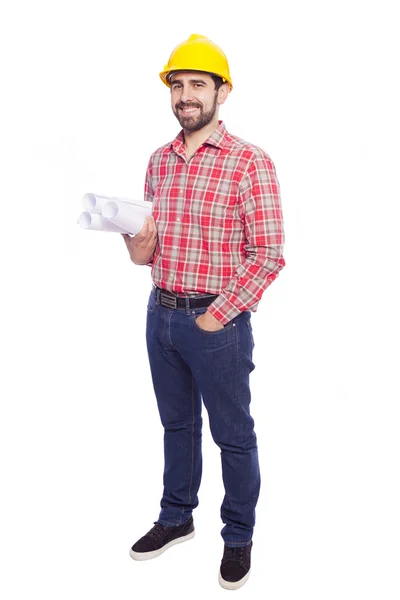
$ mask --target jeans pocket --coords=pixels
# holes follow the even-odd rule
[[[234,323],[234,319],[230,321],[221,329],[214,331],[208,331],[199,327],[199,326],[196,321],[197,317],[205,313],[207,309],[203,309],[196,311],[192,311],[191,315],[193,323],[196,329],[203,334],[207,335],[208,336],[215,336],[220,334],[229,329],[231,329]]]

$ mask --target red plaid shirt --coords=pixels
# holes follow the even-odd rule
[[[285,264],[282,254],[284,239],[283,225],[278,183],[273,163],[264,151],[228,133],[222,121],[218,127],[188,161],[186,157],[182,130],[173,142],[161,147],[151,155],[146,175],[145,200],[153,203],[153,212],[158,234],[158,243],[151,261],[153,282],[159,287],[183,295],[200,293],[219,294],[208,310],[224,325],[244,310],[255,311],[265,289],[274,281]]]

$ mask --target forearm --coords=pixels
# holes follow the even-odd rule
[[[237,268],[234,276],[212,304],[208,308],[209,312],[224,325],[243,311],[254,309],[259,302],[263,293],[278,276],[281,269],[286,265],[282,253],[282,246],[273,247],[262,247],[254,248],[250,251],[246,259]]]

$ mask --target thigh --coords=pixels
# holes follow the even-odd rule
[[[252,356],[254,344],[251,326],[251,315],[250,311],[241,312],[237,317],[233,319],[222,329],[212,332],[201,329],[197,323],[197,317],[208,309],[198,309],[190,313],[190,349],[192,353],[190,364],[195,364],[196,371],[200,370],[214,373],[219,372],[222,376],[226,375],[230,380],[233,373],[238,371],[238,365],[242,366],[243,373],[250,373],[254,368],[252,361]]]
[[[201,402],[200,391],[189,366],[182,357],[177,349],[170,342],[169,334],[170,324],[170,311],[156,304],[151,294],[149,301],[147,313],[146,340],[153,385],[163,427],[173,424],[185,423],[201,413]]]
[[[245,417],[249,414],[250,395],[249,376],[254,367],[252,360],[253,342],[250,326],[251,312],[242,312],[222,329],[216,332],[208,332],[201,330],[195,320],[205,309],[191,312],[188,341],[181,353],[187,361],[198,384],[210,417],[210,424],[219,422],[223,426],[238,422],[242,424],[245,420],[251,428],[253,422]]]

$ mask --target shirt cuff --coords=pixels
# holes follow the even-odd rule
[[[239,315],[241,311],[221,293],[215,300],[207,309],[214,317],[224,325],[225,325],[235,317]]]

